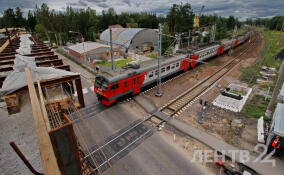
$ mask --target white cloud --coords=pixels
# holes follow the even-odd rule
[[[67,5],[77,8],[85,8],[90,7],[94,9],[99,13],[103,10],[105,10],[111,7],[114,8],[117,13],[126,12],[132,12],[141,11],[154,12],[159,13],[166,14],[174,2],[175,3],[190,3],[194,12],[198,13],[202,5],[205,5],[204,14],[215,14],[223,16],[228,16],[233,15],[239,17],[240,19],[244,19],[248,17],[253,17],[251,18],[279,15],[283,14],[284,8],[284,0],[275,0],[271,1],[263,0],[10,0],[8,1],[4,0],[0,0],[0,12],[10,7],[13,8],[17,6],[24,9],[25,13],[29,9],[34,8],[35,4],[41,5],[43,2],[47,3],[50,8],[56,10],[61,11],[66,8]]]

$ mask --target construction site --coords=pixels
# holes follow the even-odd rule
[[[174,175],[179,174],[256,175],[260,174],[282,175],[284,170],[284,36],[284,17],[280,30],[269,30],[262,25],[242,23],[233,25],[228,36],[221,38],[219,23],[202,25],[202,14],[206,7],[202,5],[191,20],[192,26],[187,32],[178,32],[183,29],[177,23],[171,26],[173,9],[168,15],[171,20],[166,25],[160,22],[153,28],[144,27],[142,23],[133,21],[123,24],[111,22],[95,36],[96,32],[89,30],[68,30],[65,34],[49,31],[41,33],[38,26],[33,30],[27,27],[6,27],[0,30],[0,141],[0,175],[20,174],[71,175],[123,174],[152,175],[165,174]],[[69,37],[67,42],[63,41],[65,36]],[[3,20],[8,12],[4,11]],[[187,4],[179,6],[188,8]]]

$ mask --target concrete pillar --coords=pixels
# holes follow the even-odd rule
[[[269,103],[265,114],[266,116],[266,117],[270,118],[271,115],[276,101],[282,85],[283,84],[284,76],[284,60],[283,60],[280,67],[278,79],[272,95],[272,97]]]

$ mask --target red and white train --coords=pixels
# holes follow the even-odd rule
[[[127,95],[134,95],[139,93],[142,88],[151,84],[157,82],[158,74],[158,69],[157,60],[152,60],[150,61],[145,61],[140,64],[139,68],[131,68],[119,69],[103,72],[97,74],[94,86],[94,91],[96,92],[98,100],[103,104],[108,106],[118,100],[118,99]],[[222,41],[223,42],[212,44],[212,45],[194,50],[189,54],[178,54],[173,57],[167,58],[162,58],[161,71],[161,77],[165,78],[169,76],[175,75],[182,71],[186,71],[195,67],[196,63],[203,62],[213,57],[221,55],[232,47],[234,48],[245,42],[250,37],[250,32],[246,32],[242,35],[240,35],[231,39]]]

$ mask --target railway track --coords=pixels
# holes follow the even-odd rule
[[[180,95],[162,107],[160,110],[162,112],[169,116],[173,116],[174,115],[182,109],[197,97],[217,82],[235,67],[242,61],[241,57],[248,53],[257,44],[259,40],[258,35],[257,38],[252,42],[251,43],[248,48],[245,49],[242,53],[235,57],[224,65],[211,75],[207,77],[197,84]]]
[[[219,69],[211,75],[204,79],[200,82],[163,106],[156,112],[145,117],[141,120],[138,120],[134,122],[126,128],[123,129],[110,138],[106,139],[104,144],[100,145],[102,146],[97,145],[88,153],[85,156],[93,166],[94,170],[102,169],[104,172],[108,167],[107,160],[101,158],[101,151],[104,152],[108,161],[112,163],[124,156],[133,149],[140,144],[144,140],[149,137],[157,130],[159,126],[173,117],[177,113],[183,109],[187,105],[195,99],[200,95],[204,93],[217,82],[235,67],[243,60],[240,58],[250,51],[257,44],[258,40],[258,36],[242,53],[234,58]],[[83,110],[81,114],[83,114],[84,118],[92,116],[99,111],[105,110],[103,108],[98,106],[98,104],[94,104],[93,106],[90,106]],[[95,165],[90,158],[91,155],[95,157],[99,164],[96,168]],[[75,122],[80,119],[73,116]]]
[[[69,118],[72,122],[72,123],[76,123],[80,121],[80,118],[85,119],[91,117],[95,116],[94,115],[99,113],[103,111],[108,108],[106,106],[98,102],[96,103],[95,103],[84,108],[78,111],[74,112],[68,116]]]

